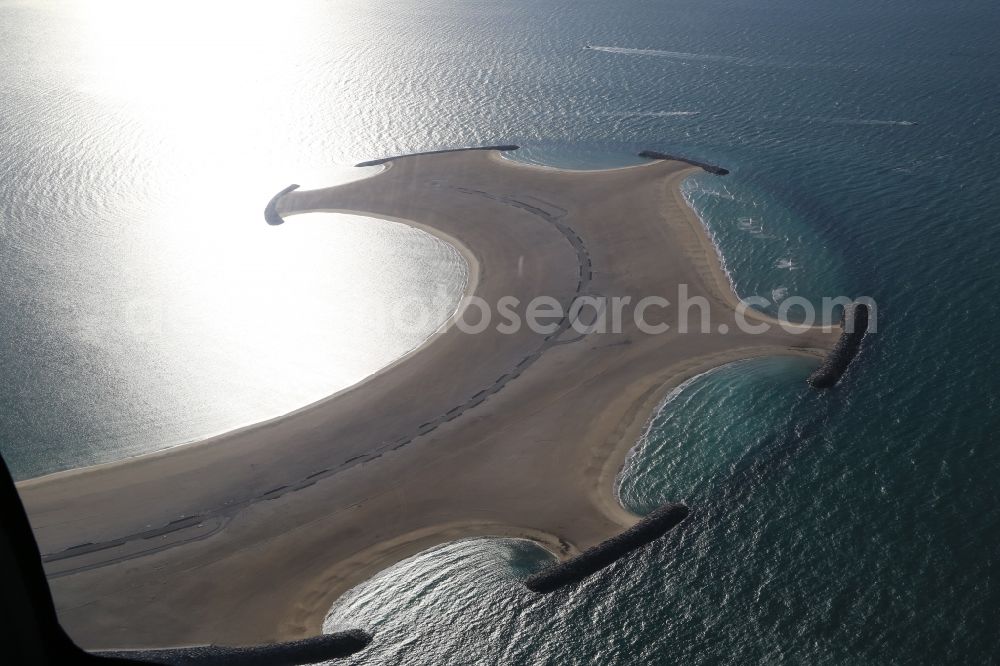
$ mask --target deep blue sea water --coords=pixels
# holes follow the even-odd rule
[[[103,299],[113,303],[130,283],[150,284],[150,274],[115,277],[137,247],[165,260],[151,275],[182,271],[207,229],[223,235],[211,254],[259,221],[259,208],[273,190],[306,177],[343,177],[333,166],[380,155],[475,144],[520,143],[519,159],[580,168],[625,165],[643,147],[685,154],[731,168],[727,178],[696,176],[686,193],[717,240],[738,293],[770,298],[868,295],[879,303],[879,326],[838,388],[819,394],[805,389],[806,361],[770,359],[725,367],[685,385],[656,415],[619,480],[623,503],[640,514],[662,500],[685,500],[694,512],[683,528],[576,587],[539,599],[523,591],[517,579],[547,560],[540,548],[523,542],[478,540],[449,544],[409,559],[352,592],[333,609],[328,624],[369,627],[376,639],[356,663],[829,663],[991,663],[1000,652],[1000,493],[994,333],[1000,320],[994,250],[1000,240],[1000,192],[993,163],[1000,150],[1000,5],[987,1],[818,0],[402,1],[392,3],[346,2],[244,7],[232,31],[212,31],[213,14],[157,32],[177,3],[127,13],[69,5],[0,3],[3,251],[3,450],[33,463],[28,441],[69,452],[105,414],[142,396],[150,403],[122,422],[120,433],[140,424],[150,449],[176,443],[178,407],[214,385],[212,366],[156,375],[160,393],[124,392],[114,402],[98,391],[86,409],[52,397],[60,386],[147,386],[150,362],[121,362],[107,334],[83,336],[73,326]],[[123,336],[138,359],[170,356],[195,343],[180,335],[157,335],[141,344]],[[306,316],[298,323],[321,332],[350,329],[348,322]],[[25,294],[59,294],[58,308],[12,296],[13,284]],[[413,257],[434,286],[434,252]],[[237,365],[253,355],[237,344],[226,347]],[[206,403],[203,425],[228,423]],[[212,317],[192,322],[212,331]],[[291,361],[279,377],[295,377]]]

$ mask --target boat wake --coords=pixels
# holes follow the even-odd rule
[[[598,46],[586,45],[584,49],[619,55],[655,57],[685,62],[695,62],[724,63],[745,66],[757,66],[790,67],[794,64],[766,58],[755,58],[716,54],[709,54],[682,52],[654,49],[648,49],[608,46]]]
[[[604,115],[612,116],[629,117],[671,117],[694,116],[698,115],[702,112],[696,111],[625,111],[621,112],[610,112]]]
[[[886,126],[915,126],[919,124],[915,121],[897,120],[863,119],[827,117],[807,117],[802,120],[813,122],[823,122],[832,124],[851,125]]]

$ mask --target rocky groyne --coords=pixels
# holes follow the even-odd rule
[[[869,327],[870,310],[868,305],[861,303],[854,303],[845,308],[842,324],[843,331],[836,345],[819,368],[808,377],[807,381],[814,388],[828,388],[833,386],[837,383],[859,351],[861,342]]]
[[[549,593],[568,585],[578,582],[604,568],[631,552],[659,538],[685,519],[689,512],[688,508],[682,504],[668,504],[659,508],[622,533],[603,542],[564,562],[556,564],[528,577],[525,581],[525,586],[530,590],[537,593]]]
[[[244,647],[227,647],[211,645],[155,649],[115,650],[97,652],[98,655],[116,660],[127,660],[132,663],[166,664],[230,665],[234,664],[270,666],[309,664],[350,656],[361,650],[371,642],[371,635],[359,630],[351,630],[290,642]]]
[[[709,173],[722,176],[731,173],[727,169],[717,166],[683,157],[650,150],[645,150],[639,153],[639,157],[656,160],[669,160],[678,161],[698,167]]]
[[[361,162],[355,165],[357,167],[366,167],[382,165],[395,159],[403,157],[408,157],[424,155],[431,155],[455,152],[482,150],[493,150],[503,152],[507,152],[517,150],[520,146],[511,144],[509,145],[502,145],[458,148],[429,151],[413,153],[382,158]]]
[[[283,224],[284,220],[277,212],[276,208],[278,200],[284,195],[298,188],[299,184],[292,184],[275,194],[268,203],[265,208],[264,215],[266,222],[270,225],[274,226]]]

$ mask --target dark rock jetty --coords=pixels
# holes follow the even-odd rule
[[[869,306],[862,303],[853,303],[845,309],[842,324],[843,332],[834,348],[830,352],[822,365],[810,375],[807,381],[813,388],[829,388],[837,383],[859,351],[861,341],[869,328]]]
[[[511,144],[512,145],[503,145],[459,148],[438,150],[413,153],[382,158],[360,162],[354,166],[359,167],[378,166],[399,158],[423,155],[429,155],[456,152],[479,150],[493,150],[503,152],[507,152],[517,150],[520,146]]]
[[[298,188],[299,184],[292,184],[282,190],[272,197],[265,208],[264,215],[266,222],[270,225],[274,226],[283,224],[284,220],[277,212],[276,207],[278,200],[284,195]]]
[[[360,651],[371,642],[371,635],[359,630],[351,630],[291,642],[244,647],[225,647],[212,645],[170,648],[100,651],[98,655],[116,660],[125,660],[129,663],[223,665],[250,665],[272,666],[310,664],[348,656]]]
[[[640,157],[657,160],[670,160],[683,162],[700,168],[709,173],[722,176],[727,175],[731,172],[724,168],[682,157],[659,152],[650,150],[645,150],[639,153]]]
[[[537,593],[549,593],[570,584],[576,583],[606,567],[622,557],[662,536],[682,521],[690,512],[684,504],[666,504],[639,521],[636,525],[564,562],[555,564],[525,579],[525,586],[530,590]]]

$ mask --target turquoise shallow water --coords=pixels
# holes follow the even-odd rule
[[[695,381],[665,407],[620,480],[623,500],[638,512],[663,499],[687,499],[695,511],[685,528],[573,589],[538,600],[520,592],[515,579],[545,560],[536,547],[518,542],[464,541],[425,553],[371,582],[333,612],[336,622],[375,629],[365,663],[989,663],[1000,650],[1000,591],[996,579],[1000,461],[993,345],[1000,293],[992,249],[997,245],[1000,55],[995,38],[1000,10],[994,2],[759,0],[629,0],[624,2],[302,3],[292,7],[246,6],[230,32],[178,25],[154,38],[74,5],[2,3],[2,234],[3,361],[2,446],[28,472],[52,465],[50,454],[80,463],[79,441],[103,441],[98,425],[123,414],[118,433],[142,432],[140,449],[176,442],[179,414],[203,409],[192,430],[222,428],[231,416],[195,396],[212,389],[215,365],[161,373],[148,360],[218,338],[208,335],[123,336],[132,355],[118,354],[113,327],[84,337],[77,322],[114,310],[133,285],[171,285],[210,230],[224,240],[258,225],[261,203],[284,184],[341,177],[332,166],[384,155],[454,146],[516,142],[526,147],[519,159],[587,168],[623,165],[643,147],[685,154],[729,167],[732,176],[689,181],[688,195],[718,240],[734,283],[742,296],[872,295],[879,303],[879,327],[840,386],[820,395],[803,390],[804,363],[778,360],[729,367]],[[341,360],[318,369],[289,363],[265,393],[295,404],[299,376],[334,385]],[[306,315],[300,325],[318,333],[302,350],[325,349],[324,333],[351,329],[350,323]],[[152,271],[121,271],[141,249],[170,260]],[[162,24],[178,5],[151,5],[128,20]],[[234,363],[253,366],[254,355],[239,339],[223,348]],[[234,397],[243,417],[274,409],[274,402],[244,402]],[[315,300],[330,294],[301,279],[293,292]],[[223,207],[204,195],[206,183],[232,194]],[[182,330],[213,331],[211,315]],[[206,206],[199,220],[191,217],[191,197]],[[85,409],[69,398],[94,396]],[[275,37],[282,49],[258,47]]]
[[[366,658],[377,663],[990,663],[999,650],[1000,591],[994,579],[1000,515],[995,477],[1000,464],[992,433],[997,426],[990,330],[997,320],[998,286],[989,249],[997,240],[998,197],[991,166],[997,146],[997,51],[985,27],[998,24],[998,9],[985,3],[839,3],[704,3],[628,3],[634,14],[588,5],[578,20],[564,18],[541,42],[550,43],[577,29],[578,43],[658,51],[565,51],[552,105],[564,112],[520,159],[581,168],[625,165],[636,149],[652,145],[725,165],[734,171],[726,180],[700,176],[687,183],[687,193],[722,248],[732,280],[741,295],[872,295],[880,305],[879,333],[867,339],[858,362],[836,390],[818,395],[805,389],[809,361],[778,358],[728,366],[690,383],[657,415],[619,480],[623,503],[640,514],[663,500],[685,499],[695,511],[686,527],[572,590],[534,599],[511,582],[510,556],[488,541],[462,542],[418,556],[335,607],[330,621],[372,627],[377,637]],[[468,563],[435,579],[435,556]],[[419,611],[408,606],[411,589],[419,589]],[[538,555],[534,546],[519,545],[525,557]],[[578,83],[590,94],[567,94]],[[468,598],[459,611],[448,601]],[[469,630],[449,629],[468,619]]]
[[[721,367],[687,381],[669,394],[631,453],[619,480],[618,491],[621,503],[640,516],[669,501],[682,501],[695,507],[765,479],[766,475],[781,468],[784,460],[795,453],[802,436],[819,425],[801,417],[826,397],[810,388],[802,379],[818,367],[815,360],[796,357],[778,357],[738,362]]]

